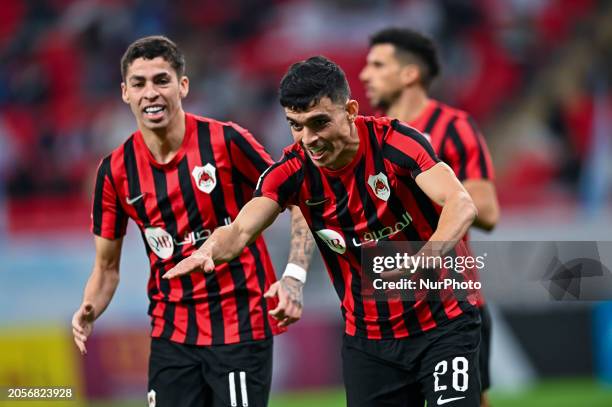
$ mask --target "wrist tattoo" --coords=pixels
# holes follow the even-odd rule
[[[315,243],[304,218],[301,214],[292,213],[291,240],[291,246],[288,263],[293,263],[301,267],[305,270],[309,270],[308,269],[314,249]]]
[[[300,306],[303,306],[303,289],[304,283],[295,279],[291,277],[286,276],[281,279],[280,282],[282,288],[287,294],[290,300],[294,303]]]

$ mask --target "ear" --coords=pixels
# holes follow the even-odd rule
[[[124,103],[129,104],[129,97],[127,91],[127,86],[124,81],[123,83],[122,81],[121,85],[122,101],[123,99]]]
[[[410,86],[420,81],[421,77],[421,73],[420,73],[418,65],[414,64],[407,64],[401,68],[400,75],[400,80],[403,86]]]
[[[346,104],[345,108],[348,116],[349,121],[352,122],[354,121],[359,111],[359,105],[357,101],[353,99],[350,99]]]
[[[181,99],[186,97],[188,95],[189,91],[189,80],[187,76],[183,76],[180,78],[179,85],[179,95]]]

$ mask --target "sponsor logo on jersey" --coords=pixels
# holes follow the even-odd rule
[[[368,184],[371,188],[376,196],[383,201],[387,201],[389,198],[391,193],[387,177],[384,173],[381,172],[375,175],[370,175],[368,179]]]
[[[329,248],[335,252],[340,254],[344,254],[346,250],[346,243],[344,239],[341,234],[333,230],[329,229],[323,229],[315,232],[319,238],[325,242]]]
[[[412,218],[408,212],[406,211],[402,216],[401,220],[395,223],[395,225],[385,227],[379,230],[364,233],[359,242],[354,237],[352,243],[356,246],[360,246],[365,243],[375,242],[391,237],[400,232],[410,225],[412,222]]]
[[[187,245],[192,245],[197,247],[199,242],[203,242],[209,238],[213,231],[210,229],[203,229],[198,231],[186,233],[182,239],[175,238],[161,227],[148,227],[144,232],[147,243],[152,251],[161,259],[167,259],[171,257],[174,251],[174,247],[179,247]],[[226,217],[223,221],[225,225],[229,225],[231,222],[231,217]]]
[[[209,163],[208,163],[203,166],[196,166],[192,171],[192,175],[195,181],[197,188],[203,192],[210,194],[215,187],[217,183],[216,176],[216,168]]]
[[[172,236],[167,232],[163,229],[159,227],[151,227],[145,229],[145,237],[148,244],[151,250],[159,257],[163,259],[167,259],[171,257],[174,250],[174,242]]]

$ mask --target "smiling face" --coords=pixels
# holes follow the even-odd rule
[[[344,103],[333,103],[329,97],[325,97],[304,111],[295,111],[289,108],[285,108],[286,117],[289,123],[295,142],[300,144],[315,165],[332,169],[338,169],[349,163],[356,153],[359,146],[359,140],[353,123],[358,111],[358,104],[354,99]]]
[[[128,67],[125,80],[122,84],[122,97],[125,103],[129,104],[132,111],[138,123],[140,129],[159,130],[167,128],[182,110],[181,100],[187,95],[189,87],[188,77],[184,76],[178,78],[177,73],[167,61],[162,56],[151,59],[137,58]]]

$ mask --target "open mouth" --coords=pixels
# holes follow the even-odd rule
[[[158,119],[162,117],[165,111],[165,106],[161,105],[151,105],[146,107],[142,110],[145,116],[146,117],[153,120]]]
[[[327,150],[325,146],[320,146],[318,147],[309,147],[307,148],[312,159],[316,160],[320,160],[323,156]]]

